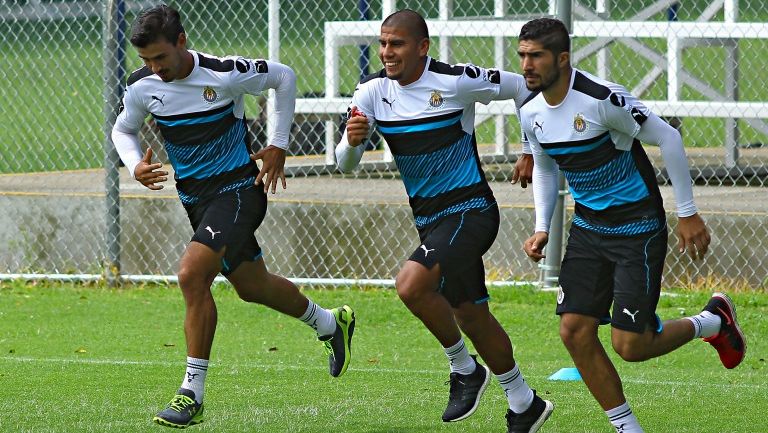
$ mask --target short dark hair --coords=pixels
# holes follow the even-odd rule
[[[132,33],[130,39],[131,44],[137,47],[142,48],[163,38],[172,44],[176,45],[179,35],[185,31],[181,23],[180,15],[178,11],[166,5],[159,5],[142,10],[132,25]]]
[[[563,52],[570,52],[570,39],[569,34],[563,22],[557,19],[551,18],[537,18],[526,23],[521,29],[519,36],[519,41],[527,40],[536,41],[542,44],[545,49],[557,55]]]
[[[382,23],[382,27],[404,27],[413,32],[415,37],[419,40],[429,37],[428,27],[423,17],[416,11],[409,9],[403,9],[390,14]]]

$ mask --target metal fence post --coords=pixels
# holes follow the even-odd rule
[[[363,44],[358,46],[359,52],[359,60],[360,78],[363,78],[369,74],[370,59],[369,56],[369,44]],[[366,21],[370,19],[370,7],[369,0],[358,0],[359,19],[362,21]]]
[[[726,52],[725,65],[725,96],[728,101],[739,101],[739,40],[735,39],[726,39],[724,42]],[[725,167],[730,170],[737,167],[739,159],[739,143],[740,135],[738,118],[726,118],[725,123]],[[730,23],[734,23],[738,21],[738,0],[728,0],[724,2],[724,14],[725,22]],[[733,171],[733,175],[737,175],[738,171]]]
[[[546,257],[542,266],[542,277],[540,283],[544,288],[549,288],[559,286],[558,282],[562,257],[566,219],[565,218],[565,196],[567,193],[565,186],[565,179],[563,174],[559,171],[558,178],[558,187],[559,193],[550,226],[549,240],[546,250]],[[571,0],[558,0],[555,6],[555,16],[563,22],[570,33],[572,33],[572,9]]]
[[[124,0],[111,0],[106,3],[104,14],[103,45],[104,80],[103,97],[104,104],[103,108],[104,120],[103,128],[104,138],[104,155],[106,210],[105,214],[106,230],[106,256],[103,270],[105,279],[110,286],[118,285],[120,278],[120,231],[119,157],[111,139],[111,130],[118,113],[118,107],[122,97],[125,74],[125,5]]]
[[[280,62],[280,52],[281,48],[280,33],[280,0],[268,0],[268,60],[276,62]],[[269,140],[273,138],[277,121],[276,108],[276,94],[274,89],[268,89],[267,108],[267,142],[264,143],[264,147],[270,144]]]

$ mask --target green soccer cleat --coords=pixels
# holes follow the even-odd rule
[[[324,343],[326,351],[329,355],[329,367],[331,376],[338,377],[344,374],[348,367],[351,357],[351,342],[355,326],[355,316],[353,311],[348,305],[330,310],[334,316],[337,326],[333,334],[318,337],[318,339]]]
[[[165,408],[153,418],[153,422],[163,426],[182,429],[194,425],[199,424],[203,422],[203,404],[196,403],[194,392],[188,389],[181,388]]]

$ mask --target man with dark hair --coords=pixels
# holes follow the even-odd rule
[[[562,22],[547,17],[524,24],[519,37],[518,52],[527,87],[534,92],[520,109],[522,127],[530,143],[534,158],[533,183],[536,219],[535,232],[523,245],[527,255],[536,261],[544,257],[542,250],[547,243],[549,226],[558,192],[558,168],[564,172],[575,203],[575,212],[562,265],[556,311],[560,318],[560,335],[587,387],[604,410],[617,432],[636,433],[642,430],[623,393],[621,380],[598,338],[598,325],[610,322],[612,347],[625,361],[636,362],[664,355],[701,336],[713,345],[726,368],[735,368],[742,360],[746,350],[744,336],[738,324],[734,305],[725,294],[715,293],[699,315],[662,322],[656,314],[667,244],[667,227],[665,213],[654,170],[640,142],[658,145],[673,186],[677,207],[679,252],[688,251],[693,259],[703,259],[711,239],[694,203],[687,161],[680,134],[651,112],[622,86],[603,80],[571,67],[568,32]]]
[[[396,276],[396,289],[400,298],[414,315],[419,318],[441,344],[450,363],[450,388],[448,405],[442,417],[445,422],[459,421],[473,414],[490,379],[490,371],[470,355],[462,337],[462,332],[467,335],[480,355],[499,380],[508,400],[507,423],[509,432],[536,432],[551,414],[553,404],[537,396],[524,379],[515,361],[509,337],[489,310],[482,257],[495,240],[499,226],[499,210],[493,194],[486,180],[478,157],[474,126],[475,102],[487,104],[492,100],[514,99],[518,105],[529,95],[522,76],[500,70],[482,68],[471,64],[452,66],[428,57],[429,42],[426,23],[418,13],[404,9],[387,17],[381,27],[379,56],[385,68],[361,80],[352,98],[345,132],[336,149],[337,164],[342,171],[350,171],[360,162],[371,127],[375,124],[390,146],[407,192],[421,242]]]
[[[151,115],[160,129],[168,155],[175,170],[176,188],[195,232],[180,260],[178,279],[186,304],[185,331],[187,347],[187,367],[181,387],[166,408],[153,417],[157,424],[180,428],[202,422],[204,385],[218,314],[210,288],[217,274],[222,272],[244,301],[259,303],[301,320],[315,330],[328,351],[330,374],[335,377],[342,375],[349,365],[355,321],[354,312],[347,305],[331,310],[323,309],[304,296],[291,281],[267,271],[261,249],[254,235],[266,213],[268,188],[274,194],[278,180],[286,187],[284,172],[285,155],[295,104],[296,78],[290,67],[279,63],[236,56],[220,58],[186,49],[187,39],[177,11],[167,6],[157,6],[142,12],[133,24],[131,41],[146,65],[129,76],[122,109],[112,130],[112,139],[122,160],[135,179],[150,190],[160,190],[168,175],[160,163],[152,163],[151,147],[142,157],[138,132],[147,114]],[[258,95],[267,88],[275,89],[277,126],[269,145],[250,156],[244,112],[244,94]],[[261,171],[254,161],[263,160]]]

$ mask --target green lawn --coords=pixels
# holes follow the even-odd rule
[[[466,421],[445,425],[439,420],[447,397],[447,361],[438,344],[407,311],[391,289],[305,290],[312,299],[325,306],[352,304],[358,317],[351,368],[342,379],[329,378],[325,356],[309,328],[263,307],[242,303],[228,286],[217,286],[214,290],[218,305],[219,325],[207,382],[205,422],[190,431],[211,432],[494,432],[503,431],[505,400],[497,383],[490,386],[477,413]],[[3,282],[0,291],[0,432],[167,432],[150,422],[151,416],[173,395],[183,374],[185,351],[182,327],[183,301],[176,286],[138,286],[120,290],[64,284],[28,284]],[[694,342],[666,357],[639,364],[617,363],[630,402],[647,432],[742,433],[764,431],[768,387],[765,361],[768,345],[758,337],[768,334],[768,294],[736,294],[734,298],[750,344],[748,357],[740,367],[730,372],[721,367],[714,351],[705,343]],[[572,365],[558,338],[553,293],[542,293],[523,288],[492,289],[492,310],[511,335],[516,348],[516,356],[529,383],[557,406],[542,433],[612,433],[606,418],[581,382],[551,382],[546,378],[560,368]],[[666,319],[696,312],[706,302],[707,293],[686,294],[663,298],[658,312]]]

